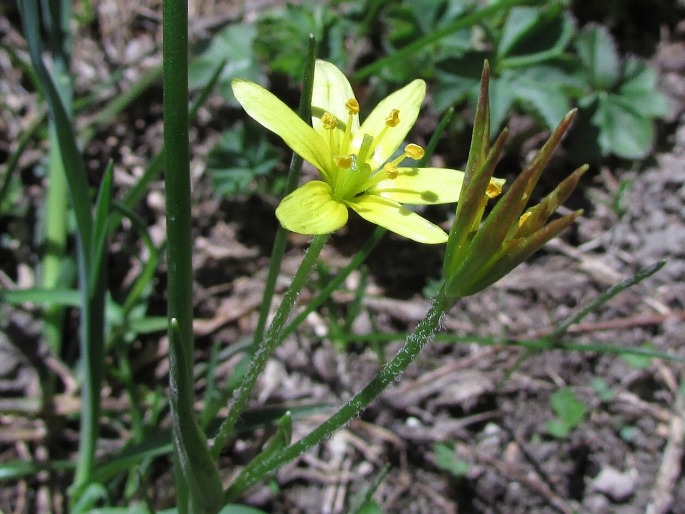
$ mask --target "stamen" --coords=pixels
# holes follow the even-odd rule
[[[322,115],[321,120],[322,124],[326,130],[334,130],[337,126],[337,119],[334,115],[329,112],[326,112]]]
[[[383,168],[383,171],[387,177],[387,178],[392,179],[391,180],[396,178],[399,174],[399,170],[398,170],[397,166],[391,163],[386,163]]]
[[[341,152],[347,152],[351,138],[351,131],[353,116],[358,115],[359,111],[359,105],[356,99],[350,97],[345,104],[349,114],[347,123],[343,137],[342,143],[340,149]]]
[[[348,169],[352,166],[353,160],[353,156],[351,155],[346,155],[342,156],[338,156],[336,161],[337,165],[340,169]]]
[[[339,153],[338,140],[338,135],[336,130],[338,122],[336,116],[329,112],[324,112],[321,118],[321,122],[325,130],[327,130],[329,134],[329,147],[333,153]]]
[[[486,196],[491,199],[499,196],[502,192],[505,181],[504,179],[492,178],[489,183],[486,189]]]
[[[424,157],[425,153],[424,149],[420,146],[412,143],[407,145],[404,149],[405,154],[411,158],[418,161]]]
[[[398,109],[393,109],[385,120],[385,127],[382,128],[381,132],[377,135],[373,141],[373,143],[365,157],[364,161],[366,161],[366,156],[371,156],[376,150],[381,141],[389,128],[396,127],[400,122]],[[361,151],[360,154],[361,157]]]
[[[357,115],[359,112],[360,108],[358,103],[356,99],[352,98],[348,99],[345,105],[348,110],[349,115]]]
[[[519,228],[523,226],[523,225],[526,221],[532,215],[532,211],[528,211],[521,215],[519,220],[518,223]]]
[[[392,164],[396,166],[400,164],[406,157],[410,157],[414,160],[418,160],[422,159],[425,154],[424,150],[421,146],[411,143],[406,145],[403,153],[391,161]]]
[[[399,110],[397,109],[393,109],[388,116],[385,121],[386,126],[391,127],[395,127],[400,123],[399,114]]]

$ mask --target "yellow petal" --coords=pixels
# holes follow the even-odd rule
[[[318,235],[331,233],[345,225],[348,218],[348,211],[346,206],[332,197],[330,186],[322,181],[310,181],[286,196],[276,209],[276,215],[284,228],[293,232],[309,235]]]
[[[272,93],[255,83],[235,78],[232,82],[233,92],[236,98],[250,116],[263,126],[281,137],[287,145],[304,159],[312,164],[322,173],[327,174],[331,167],[330,162],[330,153],[328,146],[312,128]]]
[[[393,109],[399,109],[399,124],[393,128],[389,128],[376,149],[370,161],[372,168],[376,169],[386,162],[398,148],[417,119],[420,108],[425,96],[426,90],[425,81],[417,79],[401,89],[393,93],[380,102],[368,117],[364,120],[351,145],[356,153],[361,146],[364,134],[368,134],[375,138],[386,126],[385,120]]]
[[[437,204],[450,203],[458,201],[464,178],[464,172],[456,170],[437,168],[400,168],[397,178],[383,180],[367,192],[399,203],[408,204]]]
[[[321,118],[324,112],[328,112],[337,117],[341,130],[348,121],[349,114],[345,104],[350,99],[354,99],[355,95],[349,82],[343,73],[334,64],[318,59],[315,64],[315,71],[313,87],[312,108],[312,126],[327,142],[329,137],[326,129],[322,127]],[[351,131],[355,132],[359,127],[359,115],[353,116]]]
[[[403,206],[395,202],[373,195],[365,194],[358,197],[352,202],[348,202],[349,206],[365,219],[398,234],[420,243],[433,244],[443,243],[447,241],[447,235],[441,228]]]

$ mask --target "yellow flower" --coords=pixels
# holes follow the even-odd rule
[[[396,233],[422,243],[444,243],[448,236],[441,228],[403,206],[407,204],[419,205],[449,203],[458,201],[464,175],[462,171],[401,165],[408,158],[419,161],[424,155],[423,148],[409,143],[398,156],[393,157],[415,122],[425,95],[425,82],[417,79],[384,99],[360,125],[359,106],[348,80],[333,64],[318,59],[315,66],[312,105],[312,127],[306,123],[274,95],[255,83],[235,79],[232,84],[234,95],[249,115],[262,125],[278,135],[299,155],[318,169],[322,180],[313,180],[303,185],[284,198],[276,210],[277,218],[286,229],[302,234],[315,235],[331,233],[345,225],[348,219],[348,207],[365,219]]]

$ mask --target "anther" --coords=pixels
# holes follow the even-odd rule
[[[392,163],[386,163],[383,167],[383,171],[389,179],[395,179],[399,174],[399,172],[397,166]]]
[[[506,181],[504,179],[492,178],[488,184],[486,191],[486,196],[491,199],[497,197],[502,193],[503,185]]]
[[[337,119],[332,113],[326,112],[322,115],[321,120],[323,127],[327,130],[334,130],[337,126]]]
[[[338,156],[336,161],[338,168],[343,169],[348,169],[352,166],[353,160],[353,156],[349,155],[344,155],[346,156]]]
[[[347,108],[350,115],[354,115],[358,114],[360,109],[357,100],[353,98],[349,98],[345,104],[346,108]]]
[[[395,127],[400,123],[399,114],[399,110],[397,109],[393,109],[388,116],[385,121],[386,126],[391,127]]]
[[[411,143],[404,148],[405,154],[411,158],[415,160],[419,160],[423,158],[425,154],[424,150],[421,146]]]
[[[532,212],[531,211],[527,211],[521,215],[518,222],[518,226],[520,227],[524,226],[523,225],[526,221],[532,214]]]

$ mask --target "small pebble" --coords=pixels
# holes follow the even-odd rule
[[[614,501],[618,502],[622,502],[628,499],[634,494],[637,482],[638,475],[637,470],[632,469],[622,472],[610,466],[606,466],[594,479],[591,485],[591,490],[602,493]]]

